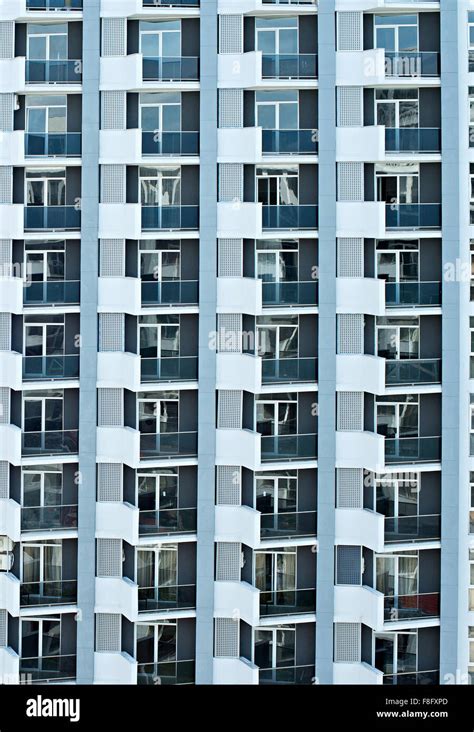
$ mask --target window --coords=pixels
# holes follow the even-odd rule
[[[298,316],[258,316],[256,324],[257,334],[257,344],[258,354],[265,359],[269,359],[298,358],[298,333],[299,327]]]
[[[140,33],[140,52],[146,58],[178,59],[181,55],[181,20],[174,20],[170,21],[139,21]]]
[[[474,611],[474,549],[469,549],[469,573],[470,571],[469,580],[469,584],[468,607],[469,611]]]
[[[181,172],[180,168],[166,168],[162,169],[149,167],[140,167],[140,183],[141,201],[142,205],[147,205],[160,207],[169,206],[179,206],[181,198]]]
[[[287,18],[256,18],[256,50],[262,52],[266,55],[293,54],[297,54],[299,49],[298,28],[298,19],[289,17]]]
[[[474,317],[470,317],[470,378],[474,380]]]
[[[474,87],[469,87],[469,147],[474,147]]]
[[[415,14],[405,14],[403,15],[375,15],[374,21],[375,27],[375,46],[380,49],[384,49],[388,52],[399,53],[406,53],[418,51],[418,16]]]
[[[377,341],[377,350],[378,356],[387,359],[394,359],[398,360],[407,359],[419,359],[420,326],[418,317],[397,318],[377,317],[376,321]]]
[[[66,202],[66,174],[64,170],[59,171],[55,170],[37,170],[27,169],[25,177],[25,200],[26,206],[41,206],[45,207],[58,206],[64,206]]]
[[[419,126],[419,112],[418,89],[377,89],[375,92],[377,125],[383,125],[389,128],[403,128],[407,127],[416,128]]]
[[[35,61],[46,60],[66,60],[68,57],[68,35],[67,24],[27,24],[27,59]]]
[[[388,165],[375,165],[377,188],[377,200],[390,204],[404,205],[405,204],[415,204],[419,202],[419,168],[418,164],[409,164],[403,166],[403,171],[407,170],[407,173],[398,171],[396,166]]]
[[[474,394],[470,394],[470,456],[474,456]]]
[[[468,45],[469,61],[468,68],[469,72],[474,72],[474,11],[468,11]]]
[[[32,156],[37,155],[60,155],[66,153],[65,142],[65,135],[67,131],[67,96],[39,95],[26,95],[26,122],[25,129],[28,136],[27,141],[27,154]]]
[[[383,435],[389,439],[411,437],[417,437],[419,430],[419,410],[418,395],[403,395],[391,397],[389,396],[377,397],[376,408],[376,419],[377,433]]]
[[[266,130],[297,130],[299,126],[298,91],[293,91],[284,90],[280,91],[256,91],[256,125]]]
[[[256,172],[257,178],[257,201],[265,206],[285,206],[298,204],[298,167],[292,167],[287,169],[269,168],[262,168],[258,167]]]
[[[469,533],[474,535],[474,471],[470,471],[470,503],[469,526]]]

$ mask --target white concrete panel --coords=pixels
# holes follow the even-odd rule
[[[253,315],[257,315],[262,314],[262,280],[257,278],[243,277],[217,277],[217,313],[241,313]]]
[[[248,391],[255,394],[260,393],[262,385],[262,359],[249,354],[227,353],[218,353],[216,358],[217,362],[217,375],[216,377],[218,389],[235,389]]]
[[[138,620],[138,585],[127,578],[101,577],[96,577],[95,584],[96,589],[95,608],[95,613],[120,613],[124,615],[132,622]]]
[[[372,49],[363,51],[338,51],[336,54],[336,72],[339,86],[362,86],[385,83],[385,53],[384,49]]]
[[[0,238],[13,239],[24,239],[24,208],[22,204],[0,204]],[[1,68],[0,70],[0,78],[1,76]]]
[[[336,157],[338,161],[383,161],[385,157],[385,126],[366,126],[364,127],[338,127],[336,131]]]
[[[379,685],[383,684],[383,672],[365,663],[334,663],[334,684],[341,684],[357,685],[361,684],[374,685]]]
[[[0,59],[0,93],[13,93],[22,91],[25,87],[25,57],[16,57],[12,59]]]
[[[334,617],[334,622],[355,622],[363,623],[375,630],[381,630],[383,627],[384,611],[384,595],[370,587],[357,585],[336,585],[334,595],[335,600]]]
[[[139,431],[128,427],[97,427],[97,462],[122,462],[132,467],[138,467],[139,462],[140,444],[140,435]]]
[[[15,390],[21,390],[22,386],[22,355],[19,353],[11,351],[1,351],[0,366],[0,387],[8,387]]]
[[[262,203],[235,202],[220,202],[217,204],[218,238],[260,238],[262,234]]]
[[[123,539],[132,545],[138,544],[139,532],[139,508],[125,502],[121,503],[109,502],[96,502],[96,534],[97,538],[116,538]]]
[[[15,425],[9,424],[7,425],[0,425],[0,460],[5,460],[15,465],[21,465],[21,429]]]
[[[137,203],[118,203],[120,204],[101,203],[99,206],[99,238],[121,239],[128,238],[138,240],[141,236],[141,205]]]
[[[135,685],[137,682],[137,662],[127,652],[116,653],[94,652],[94,681],[96,684],[129,685]]]
[[[386,235],[385,218],[386,215],[384,202],[353,201],[336,203],[337,236],[341,238],[346,237],[382,238]]]
[[[361,313],[373,315],[385,315],[385,283],[383,280],[374,278],[350,278],[336,277],[336,285],[337,313]]]
[[[255,685],[259,683],[259,668],[254,664],[244,658],[214,658],[213,663],[213,683],[225,685]]]
[[[220,542],[236,542],[245,544],[253,548],[259,545],[260,541],[260,512],[247,506],[216,506],[215,511],[215,541]]]
[[[8,572],[0,572],[0,607],[6,609],[12,616],[19,617],[20,595],[20,581],[12,574]]]
[[[382,394],[385,389],[385,359],[375,356],[362,354],[358,355],[352,355],[338,354],[336,357],[336,376],[337,388],[341,390],[352,391],[364,391],[377,394]]]
[[[254,51],[241,54],[219,54],[218,61],[218,86],[221,88],[235,88],[242,89],[255,87],[262,82],[262,53],[259,51]]]
[[[259,609],[260,593],[258,589],[246,582],[216,581],[214,584],[214,617],[223,617],[234,618],[237,614],[243,620],[249,624],[255,626],[259,624]]]
[[[384,464],[385,458],[385,452],[384,437],[373,432],[336,431],[336,467],[359,468],[371,470],[375,472],[383,472],[385,468]]]
[[[262,128],[258,127],[244,127],[246,128],[228,129],[226,128],[218,130],[218,162],[233,163],[258,163],[262,161]]]
[[[0,277],[0,312],[7,312],[19,314],[22,312],[23,306],[23,286],[28,287],[28,282],[24,282],[20,277],[7,277]]]
[[[12,541],[16,542],[20,540],[21,526],[21,508],[19,503],[10,498],[11,499],[0,499],[0,535],[7,535]]]
[[[99,134],[100,146],[99,158],[101,164],[139,164],[141,160],[142,144],[142,133],[141,129],[127,129],[125,130],[101,130]]]
[[[216,429],[216,464],[221,465],[241,465],[255,471],[261,467],[261,436],[256,432],[250,430],[226,429]]]
[[[25,156],[24,152],[25,148],[25,134],[23,130],[15,130],[17,131],[5,132],[0,132],[0,165],[23,165],[25,162]]]
[[[365,509],[359,509],[337,508],[335,513],[336,515],[336,535],[337,543],[343,545],[363,545],[375,552],[383,552],[384,548],[384,516],[376,512]]]
[[[134,391],[139,390],[140,384],[140,356],[129,352],[99,352],[97,355],[98,360],[97,367],[98,371],[97,376],[98,387],[105,388],[115,388],[113,387],[125,388]]]

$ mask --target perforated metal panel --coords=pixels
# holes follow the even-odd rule
[[[216,477],[217,488],[216,486],[217,505],[241,505],[241,466],[217,466]]]
[[[0,204],[12,204],[13,184],[13,168],[10,166],[0,166]]]
[[[0,387],[0,424],[10,424],[10,392],[9,388],[5,387]]]
[[[0,351],[11,351],[11,313],[6,313],[0,312]]]
[[[12,240],[4,239],[0,239],[0,277],[9,275],[11,271],[10,267],[12,262]]]
[[[363,91],[362,87],[337,87],[337,125],[340,127],[354,127],[363,125]]]
[[[102,18],[102,56],[106,57],[117,56],[122,56],[126,55],[126,28],[127,18]]]
[[[119,463],[98,463],[97,484],[97,498],[98,502],[121,502],[123,499],[123,485],[122,481],[123,475],[123,466]]]
[[[0,24],[0,59],[9,59],[14,57],[15,21],[2,21]]]
[[[363,507],[363,473],[362,469],[354,468],[339,468],[336,470],[337,490],[337,508],[358,509]]]
[[[224,54],[238,54],[243,53],[243,15],[227,15],[221,14],[219,17],[219,53]]]
[[[243,201],[243,164],[231,164],[225,163],[219,165],[219,201],[224,202]]]
[[[218,422],[217,427],[221,429],[241,429],[242,423],[242,392],[235,390],[218,390]]]
[[[229,657],[236,658],[240,656],[239,629],[239,621],[232,618],[215,618],[215,646],[214,653],[215,657]]]
[[[337,315],[337,345],[339,354],[362,354],[364,351],[364,318],[362,314],[349,314],[346,313]]]
[[[7,611],[4,609],[0,609],[0,647],[6,647],[8,642],[8,622]]]
[[[125,326],[125,315],[122,313],[99,313],[99,351],[124,352]]]
[[[217,316],[218,332],[217,346],[218,352],[239,353],[242,351],[242,315],[237,313],[222,313]]]
[[[219,89],[219,128],[243,128],[243,103],[244,97],[242,89]]]
[[[217,542],[216,576],[216,580],[221,581],[240,581],[241,577],[241,544],[233,542]]]
[[[9,132],[13,130],[14,98],[14,94],[10,93],[5,94],[0,94],[0,131]]]
[[[363,50],[363,39],[362,26],[363,16],[361,12],[355,12],[350,11],[346,12],[337,12],[337,29],[338,51],[356,51]]]
[[[337,429],[343,431],[363,431],[363,392],[337,392]]]
[[[102,91],[101,96],[102,113],[101,116],[101,128],[104,130],[116,130],[125,129],[126,125],[126,91]]]
[[[101,203],[125,203],[125,185],[126,165],[101,165]]]
[[[364,199],[364,164],[361,162],[341,162],[337,164],[337,187],[338,201],[355,202],[355,201],[362,202]]]
[[[100,260],[99,269],[101,277],[125,277],[125,240],[121,239],[100,239]]]
[[[334,637],[335,641],[334,650],[334,658],[335,662],[348,663],[356,663],[361,661],[361,626],[357,623],[334,623]]]
[[[360,585],[361,581],[361,548],[358,546],[337,546],[336,584],[353,585]]]
[[[97,539],[97,577],[122,577],[122,541],[119,539]]]
[[[96,652],[121,652],[121,632],[122,618],[121,614],[99,613],[95,615],[96,623]]]
[[[122,389],[116,388],[104,389],[99,387],[98,392],[98,426],[123,426],[123,394]]]
[[[218,277],[243,277],[243,240],[239,239],[218,239]]]
[[[6,461],[0,461],[0,499],[9,499],[9,463]]]
[[[337,238],[337,276],[341,277],[360,278],[364,278],[364,240],[361,238]]]

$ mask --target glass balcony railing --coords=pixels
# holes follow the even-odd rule
[[[403,228],[410,229],[433,229],[440,228],[441,224],[441,204],[435,203],[426,203],[406,204],[386,203],[386,229],[393,229]]]
[[[318,72],[317,54],[262,54],[262,78],[269,79],[273,78],[288,79],[316,79]]]
[[[77,580],[64,580],[62,581],[25,582],[21,583],[20,590],[20,607],[47,606],[65,604],[76,604],[77,600]]]
[[[179,156],[199,155],[199,133],[192,131],[172,132],[150,131],[142,131],[142,156],[170,156],[174,155]]]
[[[262,358],[262,383],[266,384],[275,383],[314,382],[317,380],[317,358],[281,358],[277,359],[267,358]]]
[[[416,51],[410,52],[406,51],[400,52],[393,52],[385,51],[385,75],[391,77],[438,77],[440,74],[440,55],[438,52]]]
[[[43,281],[35,281],[27,280],[24,283],[23,296],[23,304],[26,306],[50,305],[65,304],[72,305],[79,304],[80,300],[80,281],[67,281],[63,280]]]
[[[166,611],[180,609],[192,609],[196,607],[196,585],[192,584],[184,585],[170,585],[159,587],[138,587],[138,608],[139,612]]]
[[[385,460],[386,464],[428,462],[438,462],[441,458],[441,438],[435,436],[431,437],[419,437],[385,438]]]
[[[260,531],[261,539],[288,538],[292,538],[310,536],[316,536],[316,511],[302,511],[296,512],[272,513],[273,514],[262,513],[260,520]]]
[[[307,305],[316,306],[318,302],[318,281],[288,282],[262,282],[262,301],[264,306],[270,306],[274,307],[279,306],[283,307],[295,305]]]
[[[141,295],[142,305],[198,305],[198,281],[192,281],[174,280],[158,282],[156,281],[141,281]]]
[[[190,57],[143,57],[143,81],[199,81],[199,57]]]
[[[23,356],[23,380],[62,379],[74,379],[79,377],[79,355],[56,355],[52,356]]]
[[[198,361],[197,357],[190,357],[141,358],[141,383],[161,381],[192,381],[197,380],[198,372]]]
[[[399,385],[432,384],[437,384],[441,383],[441,359],[405,359],[403,360],[386,360],[385,374],[386,386]]]
[[[385,517],[385,529],[384,531],[385,543],[397,543],[422,541],[439,540],[441,536],[441,517],[438,513],[428,515],[401,516],[395,517]]]
[[[263,229],[271,229],[275,230],[284,229],[316,229],[318,225],[318,206],[314,205],[263,205],[262,210],[262,225]]]
[[[30,506],[21,508],[21,532],[38,531],[45,531],[59,529],[76,529],[78,525],[78,509],[77,505],[56,505],[52,506]]]
[[[439,153],[441,150],[441,132],[440,128],[418,128],[406,127],[404,128],[386,128],[385,133],[385,151],[388,153],[403,153],[407,152],[420,153]]]
[[[25,657],[20,658],[19,671],[21,677],[25,677],[24,684],[37,683],[44,684],[49,682],[68,681],[72,681],[76,679],[76,655],[54,655],[46,656],[25,658]]]
[[[81,210],[73,206],[59,206],[26,206],[24,209],[24,226],[26,230],[76,230],[80,229],[81,217]]]
[[[317,434],[309,434],[295,435],[262,435],[261,440],[261,456],[262,462],[269,462],[316,459],[317,455]]]
[[[315,665],[308,665],[306,666],[282,666],[270,668],[259,668],[259,685],[265,685],[283,684],[286,685],[310,685],[315,683]]]
[[[394,674],[384,674],[383,679],[383,685],[439,685],[439,670],[427,670],[429,671],[409,672],[402,672]]]
[[[426,282],[411,281],[409,282],[386,282],[385,289],[387,307],[404,307],[427,306],[440,306],[442,299],[442,286],[440,281]]]
[[[26,0],[26,10],[81,10],[83,6],[83,0]]]
[[[283,154],[316,154],[318,149],[318,134],[316,129],[294,130],[278,130],[262,129],[262,151],[264,155]]]
[[[81,133],[31,133],[25,132],[25,156],[30,157],[53,157],[57,156],[70,157],[77,157],[81,155]]]
[[[34,432],[22,432],[22,457],[50,456],[68,454],[77,454],[78,450],[78,430],[65,430]]]
[[[179,533],[195,533],[197,526],[197,508],[178,508],[176,509],[144,510],[140,510],[139,515],[139,536],[170,534]]]
[[[392,596],[384,595],[384,618],[385,622],[391,622],[431,618],[438,617],[440,612],[440,592],[430,593]]]
[[[172,206],[162,206],[146,205],[142,204],[141,214],[143,230],[179,229],[192,230],[198,229],[199,223],[199,206],[195,205]]]
[[[309,589],[284,590],[274,591],[260,591],[260,616],[279,615],[289,615],[315,612],[316,602],[316,592],[314,588]]]
[[[197,432],[182,432],[178,433],[140,433],[140,455],[141,459],[146,459],[176,457],[195,457],[197,454]]]
[[[57,60],[27,59],[25,65],[26,83],[31,84],[81,84],[82,80],[82,61],[77,59],[72,60],[66,59]]]
[[[262,0],[262,4],[275,5],[283,5],[281,6],[288,5],[312,5],[316,7],[318,3],[318,0]]]
[[[137,685],[190,685],[195,683],[195,660],[183,660],[181,661],[166,661],[155,663],[138,663],[137,668]]]

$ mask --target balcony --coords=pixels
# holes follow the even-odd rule
[[[143,358],[141,358],[141,383],[167,381],[193,381],[197,380],[198,372],[198,357],[189,356],[187,357]]]
[[[138,587],[138,612],[143,613],[161,611],[192,609],[196,608],[196,585],[192,584],[185,585],[170,585],[159,587]]]
[[[316,155],[318,150],[317,133],[317,129],[285,130],[280,130],[262,129],[262,155]]]
[[[63,379],[77,379],[79,376],[79,355],[57,355],[53,356],[23,356],[23,380],[27,381]]]
[[[439,670],[427,670],[429,671],[409,672],[403,672],[395,674],[383,674],[383,685],[439,685]]]
[[[386,360],[385,365],[385,378],[387,386],[416,385],[441,384],[441,359],[407,359],[405,360]]]
[[[20,675],[25,675],[27,680],[23,683],[31,684],[44,684],[50,682],[74,681],[76,678],[76,655],[55,655],[48,656],[25,658],[20,658]]]
[[[22,432],[22,457],[41,457],[72,454],[77,454],[78,450],[78,429],[73,430],[60,430],[36,432]]]
[[[23,305],[28,306],[36,307],[44,305],[78,305],[80,301],[80,284],[79,280],[32,281],[27,279],[24,283],[23,294]]]
[[[421,437],[385,438],[385,464],[410,463],[437,462],[441,460],[441,437],[432,436],[434,437]]]
[[[182,6],[187,7],[192,7],[196,8],[200,6],[200,0],[143,0],[143,7],[155,7],[159,6],[168,7],[178,7]]]
[[[425,541],[436,541],[440,539],[441,535],[441,516],[438,514],[430,514],[428,515],[400,516],[396,517],[385,517],[384,524],[384,540],[386,544],[393,543],[397,543]]]
[[[441,130],[438,128],[418,128],[407,127],[403,128],[385,128],[385,149],[386,153],[429,153],[433,154],[440,153],[441,149]]]
[[[60,230],[79,230],[81,222],[81,210],[73,206],[54,205],[56,206],[27,206],[24,210],[24,223],[25,231]]]
[[[193,57],[143,57],[142,74],[143,81],[199,81],[199,57]]]
[[[261,440],[261,462],[271,462],[301,460],[315,460],[317,456],[317,434],[292,434],[290,435],[262,435]]]
[[[268,230],[304,229],[313,230],[317,229],[318,223],[318,206],[314,205],[263,205],[262,210],[262,228]]]
[[[139,536],[151,536],[195,533],[197,528],[197,508],[179,508],[177,509],[140,510],[139,515]]]
[[[26,84],[81,84],[82,80],[82,61],[78,59],[74,60],[38,60],[40,59],[30,60],[26,59]]]
[[[170,230],[174,229],[191,230],[196,230],[199,226],[199,206],[195,205],[171,206],[162,206],[146,205],[142,204],[141,211],[141,225],[143,230]]]
[[[193,457],[197,457],[197,432],[181,432],[177,433],[140,433],[140,459],[176,458]]]
[[[155,131],[142,131],[142,156],[195,156],[199,154],[199,132],[195,131],[167,132]]]
[[[20,607],[39,607],[59,605],[75,605],[77,601],[77,580],[65,580],[63,581],[49,581],[21,583],[20,592]]]
[[[386,77],[409,77],[438,77],[440,74],[440,54],[437,52],[415,51],[411,52],[391,52],[385,51],[385,73]]]
[[[283,615],[293,615],[309,613],[314,613],[316,606],[316,591],[314,587],[310,589],[303,589],[272,591],[260,591],[260,617]]]
[[[275,514],[263,513],[260,514],[260,538],[263,540],[267,539],[300,538],[311,536],[316,536],[316,511],[296,511]]]
[[[81,133],[25,133],[25,157],[79,157],[81,154]]]
[[[198,281],[172,280],[160,282],[154,281],[141,281],[141,301],[143,306],[153,306],[162,305],[166,306],[175,305],[198,305]]]
[[[317,54],[262,54],[262,79],[316,79],[318,74]]]
[[[316,382],[318,373],[317,366],[318,362],[317,358],[280,358],[276,359],[270,358],[262,358],[261,362],[262,366],[262,384],[293,383]]]
[[[430,593],[392,596],[384,595],[384,622],[397,622],[411,620],[421,620],[439,617],[440,611],[440,592]]]
[[[26,0],[26,9],[31,11],[38,10],[43,11],[54,10],[52,11],[61,10],[82,10],[83,4],[83,0]]]
[[[287,685],[311,685],[315,683],[315,665],[308,665],[304,666],[284,666],[269,668],[259,668],[259,685],[276,685],[280,684]]]
[[[314,281],[290,282],[262,282],[262,302],[264,306],[270,307],[309,306],[316,306],[318,302],[318,283],[315,279]]]
[[[156,663],[138,664],[137,669],[137,685],[189,685],[195,683],[195,660],[183,660],[181,661],[167,661]]]
[[[30,506],[21,508],[21,532],[43,531],[76,529],[78,525],[78,509],[77,505],[56,505],[52,506]]]
[[[438,229],[441,225],[441,204],[437,203],[408,204],[386,203],[386,229]]]
[[[386,282],[385,287],[386,307],[393,307],[441,306],[442,298],[442,285],[440,281],[432,282],[419,282],[411,281],[409,282]]]

